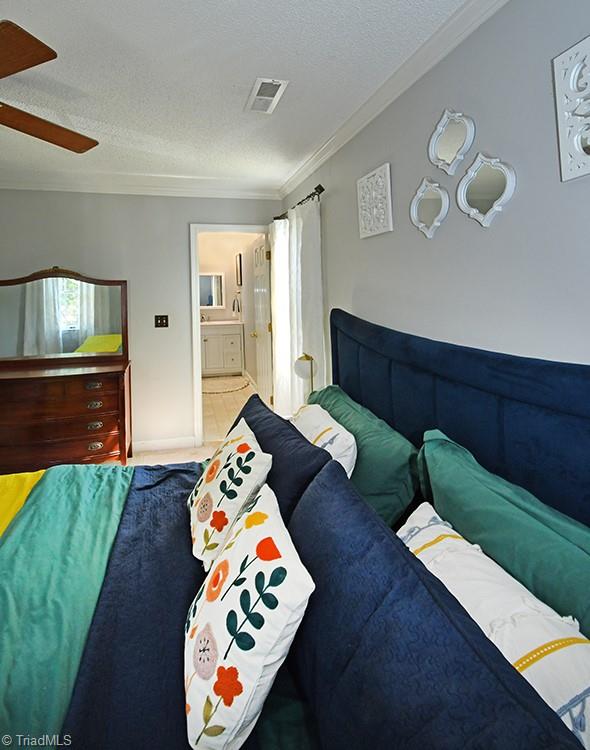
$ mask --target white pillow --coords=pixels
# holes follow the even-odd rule
[[[241,747],[253,728],[278,670],[285,658],[315,586],[310,576],[301,562],[282,519],[274,493],[266,484],[257,495],[242,508],[232,528],[226,545],[190,607],[185,630],[185,684],[188,739],[191,747],[234,750]]]
[[[207,572],[221,550],[233,522],[241,507],[256,494],[265,482],[272,463],[272,456],[263,452],[245,420],[241,419],[235,427],[227,436],[210,461],[188,499],[191,522],[191,533],[194,556],[201,560]]]
[[[289,420],[312,444],[324,449],[337,461],[342,465],[349,478],[352,474],[357,458],[357,447],[355,437],[341,425],[320,405],[303,405]]]
[[[439,578],[511,664],[522,674],[550,707],[554,709],[585,747],[590,749],[590,641],[581,634],[577,622],[571,617],[563,618],[536,597],[489,557],[454,531],[450,524],[442,520],[430,504],[423,502],[397,534],[433,574]]]

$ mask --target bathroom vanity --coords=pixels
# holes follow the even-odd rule
[[[204,377],[211,376],[242,375],[244,368],[243,325],[241,321],[223,320],[219,321],[201,321],[201,353],[202,373]]]

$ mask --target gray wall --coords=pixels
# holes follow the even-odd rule
[[[590,33],[590,3],[586,0],[512,0],[388,108],[284,200],[288,207],[321,182],[327,190],[322,197],[322,226],[327,304],[391,327],[437,339],[506,352],[567,361],[590,362],[590,291],[590,176],[564,184],[560,182],[552,81],[551,59]],[[514,197],[488,230],[460,213],[453,197],[463,170],[451,178],[428,162],[426,144],[445,106],[466,113],[476,119],[476,142],[462,164],[469,166],[478,150],[503,158],[516,168],[518,183]],[[394,231],[377,237],[359,240],[355,180],[386,161],[391,162],[394,206]],[[448,218],[430,242],[409,223],[409,203],[423,176],[431,176],[448,188],[452,202]]]
[[[189,223],[210,223],[267,224],[280,209],[279,202],[266,201],[176,198],[0,190],[0,277],[20,276],[56,264],[91,276],[128,279],[130,351],[132,362],[133,422],[135,442],[189,437],[193,435],[189,252]],[[154,314],[169,314],[169,329],[154,329]]]

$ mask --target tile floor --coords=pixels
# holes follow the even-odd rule
[[[240,411],[250,396],[256,393],[254,387],[244,378],[238,377],[210,378],[203,379],[204,391],[211,390],[225,390],[229,392],[214,394],[203,392],[203,400],[204,438],[205,442],[215,442],[223,439]],[[246,385],[238,390],[233,389],[245,384]]]
[[[163,451],[138,452],[129,461],[129,465],[148,465],[178,463],[193,461],[199,462],[211,457],[220,441],[224,438],[239,412],[245,403],[256,391],[250,383],[239,390],[233,390],[244,383],[246,379],[240,377],[208,378],[204,379],[205,390],[224,390],[229,392],[215,394],[203,393],[204,445],[199,448],[191,448]]]

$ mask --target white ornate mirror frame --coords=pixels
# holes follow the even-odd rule
[[[430,161],[449,175],[454,175],[457,167],[473,144],[475,136],[475,121],[470,117],[446,108],[430,139],[428,147],[428,156]],[[437,145],[451,122],[464,124],[465,130],[465,139],[460,147],[457,151],[455,156],[449,163],[438,156]]]
[[[412,222],[428,239],[432,239],[437,229],[445,219],[448,213],[450,202],[448,191],[438,183],[428,178],[423,178],[421,183],[410,204],[410,217]],[[420,203],[428,191],[434,191],[439,194],[441,201],[441,210],[429,226],[420,220],[418,211]]]
[[[484,227],[489,227],[497,213],[501,212],[514,193],[516,186],[516,174],[513,168],[508,164],[495,157],[491,157],[479,152],[474,161],[458,184],[457,191],[457,203],[460,210],[478,222]],[[483,166],[488,166],[502,172],[505,178],[505,188],[488,211],[484,214],[468,203],[467,196],[468,188],[476,178],[478,173]]]
[[[553,61],[556,113],[557,117],[562,181],[567,181],[590,173],[590,35],[557,57]]]

